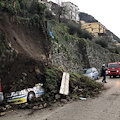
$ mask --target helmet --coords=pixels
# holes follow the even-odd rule
[[[104,64],[101,66],[105,66],[105,64]]]

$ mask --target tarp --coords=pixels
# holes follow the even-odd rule
[[[54,32],[50,31],[49,32],[51,37],[54,38],[54,37],[52,33]]]

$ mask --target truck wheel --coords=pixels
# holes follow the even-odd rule
[[[35,98],[35,93],[33,92],[29,92],[27,97],[27,101],[30,102]]]

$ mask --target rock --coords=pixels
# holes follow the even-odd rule
[[[66,96],[66,100],[70,101],[71,100],[70,96]]]
[[[56,94],[55,97],[56,100],[60,99],[60,95],[58,94]]]
[[[65,99],[61,99],[62,104],[63,103],[67,103],[67,100]]]
[[[7,113],[3,112],[1,114],[0,112],[0,116],[3,116]]]
[[[56,89],[55,88],[53,85],[49,85],[48,87],[51,91]]]
[[[27,75],[27,73],[22,73],[22,75],[26,77]]]
[[[32,69],[28,71],[31,73],[34,71]]]
[[[23,104],[19,105],[19,106],[21,109],[25,109],[28,105],[28,103]]]
[[[39,99],[43,102],[44,101],[43,98],[41,98]]]
[[[39,109],[42,109],[43,107],[43,105],[41,103],[39,106]]]
[[[55,103],[56,103],[56,100],[52,101]]]
[[[78,89],[79,92],[82,92],[84,90],[82,89]]]
[[[44,103],[43,107],[46,108],[47,107],[47,103]]]
[[[6,111],[6,107],[2,107],[1,105],[0,110],[0,112]]]
[[[13,107],[9,105],[5,105],[6,110],[7,109],[11,109]]]
[[[34,106],[33,108],[34,110],[38,110],[39,108],[39,106]]]
[[[55,89],[50,92],[52,93],[57,93],[57,89],[56,91]]]
[[[22,79],[24,82],[26,78],[25,77],[24,75],[22,78]]]
[[[38,67],[36,66],[35,65],[35,70],[36,74],[40,74],[41,73]]]
[[[78,86],[77,86],[72,90],[75,92],[77,92],[78,88]]]

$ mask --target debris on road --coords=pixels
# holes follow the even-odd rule
[[[86,100],[86,98],[80,97],[80,100]]]

